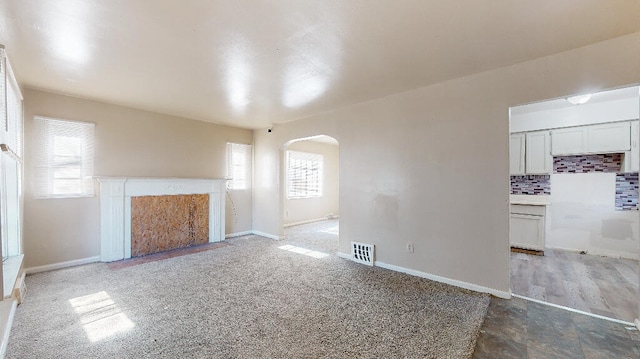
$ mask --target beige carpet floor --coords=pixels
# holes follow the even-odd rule
[[[216,249],[114,270],[102,263],[98,263],[28,276],[26,300],[17,309],[7,354],[9,358],[470,358],[489,302],[488,296],[391,271],[357,264],[328,253],[334,244],[325,247],[322,237],[335,242],[335,235],[328,231],[307,242],[301,233],[293,234],[286,241],[275,241],[256,236],[249,236],[228,240],[229,245]]]

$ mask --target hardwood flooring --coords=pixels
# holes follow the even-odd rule
[[[511,253],[511,284],[512,292],[519,295],[599,315],[631,322],[638,317],[638,282],[638,262],[634,260],[609,258],[561,251],[545,250],[545,256],[538,256],[520,253]]]

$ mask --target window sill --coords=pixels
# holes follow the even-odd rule
[[[12,293],[22,265],[24,254],[13,256],[8,257],[3,263],[3,287],[4,291],[3,296],[4,299],[11,297]]]

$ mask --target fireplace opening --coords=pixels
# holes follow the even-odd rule
[[[190,194],[186,195],[131,196],[131,258],[181,248],[209,243],[209,194]]]

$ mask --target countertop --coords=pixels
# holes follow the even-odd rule
[[[510,195],[510,204],[523,205],[529,205],[546,206],[551,204],[549,195]]]

